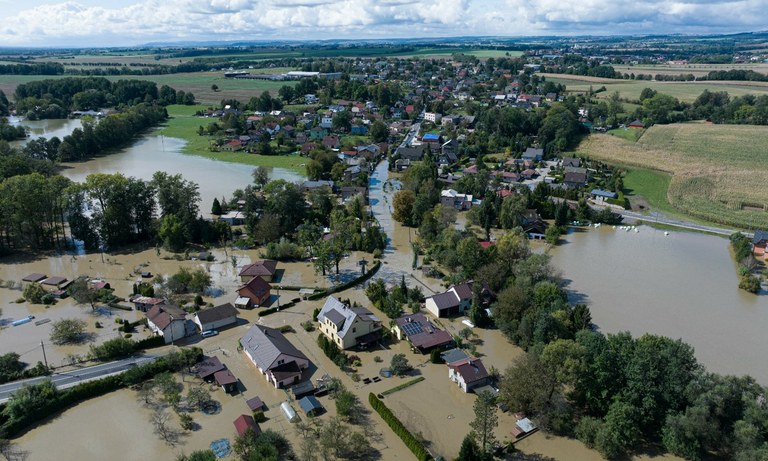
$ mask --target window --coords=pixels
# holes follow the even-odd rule
[[[356,328],[353,327],[353,328],[352,332],[355,333],[356,332]]]
[[[284,359],[282,359],[278,361],[278,365],[280,365],[284,363]]]

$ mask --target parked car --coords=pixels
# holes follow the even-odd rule
[[[218,335],[218,331],[216,330],[206,330],[201,333],[202,338],[206,338]]]

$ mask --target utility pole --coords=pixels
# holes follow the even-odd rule
[[[44,346],[43,340],[41,340],[40,343],[42,350],[44,361],[45,367],[48,368],[48,364]]]

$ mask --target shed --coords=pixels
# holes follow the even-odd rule
[[[295,399],[300,399],[305,396],[314,395],[315,391],[315,387],[311,381],[307,381],[300,383],[291,387],[291,390],[293,394]]]
[[[39,273],[33,273],[26,276],[22,279],[22,282],[34,283],[38,283],[45,279],[47,279],[47,275]]]
[[[249,415],[241,415],[233,421],[233,423],[239,436],[243,437],[250,428],[253,432],[257,435],[261,433],[261,429],[255,421],[253,417]]]
[[[225,369],[214,373],[214,379],[217,385],[220,385],[225,392],[229,393],[234,392],[237,388],[237,384],[238,380],[230,371]]]
[[[289,422],[294,422],[298,420],[298,416],[295,411],[291,406],[289,402],[287,401],[281,403],[281,408],[282,410]]]
[[[246,403],[250,410],[253,412],[262,410],[264,406],[264,402],[257,396],[254,397],[246,401]]]
[[[309,416],[314,416],[322,412],[324,408],[317,399],[317,398],[312,395],[309,395],[302,398],[299,402],[299,404],[303,411]]]
[[[218,358],[219,357],[207,357],[202,360],[197,367],[197,375],[199,378],[209,382],[214,379],[214,374],[220,371],[225,370],[225,367]]]

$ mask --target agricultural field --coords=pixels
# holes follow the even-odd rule
[[[664,82],[641,80],[627,80],[609,79],[594,77],[558,74],[542,74],[549,81],[566,85],[568,92],[587,92],[591,87],[594,91],[603,86],[607,87],[606,91],[596,94],[597,98],[608,98],[611,93],[618,91],[624,99],[638,100],[641,92],[645,88],[651,88],[659,92],[668,94],[686,102],[692,102],[706,89],[713,91],[726,91],[732,96],[742,96],[746,94],[762,95],[768,93],[768,82],[707,81],[695,82]]]
[[[217,120],[195,116],[196,111],[204,109],[204,106],[182,106],[174,105],[168,107],[170,119],[158,133],[164,136],[183,139],[187,142],[183,149],[185,153],[228,162],[245,164],[255,166],[275,167],[289,169],[304,174],[306,158],[301,157],[297,154],[285,155],[260,155],[243,152],[216,152],[209,149],[209,137],[197,135],[197,131],[200,126],[204,127]]]
[[[667,202],[679,212],[709,222],[749,229],[768,227],[768,189],[764,188],[768,180],[768,152],[763,147],[768,144],[768,127],[740,125],[716,125],[701,123],[658,125],[649,129],[634,143],[614,136],[592,135],[580,145],[579,151],[587,156],[616,164],[669,173],[671,177],[666,195]],[[650,194],[649,202],[661,203],[659,191],[665,182],[657,175],[643,175],[634,172],[628,185],[637,196],[640,191]]]
[[[624,65],[612,65],[616,71],[629,74],[646,74],[657,75],[655,74],[669,75],[692,74],[697,77],[706,75],[712,71],[725,71],[734,69],[741,70],[750,70],[761,73],[768,73],[768,64],[762,63],[757,64],[746,63],[742,64],[689,64],[683,65],[669,64],[628,66]]]

